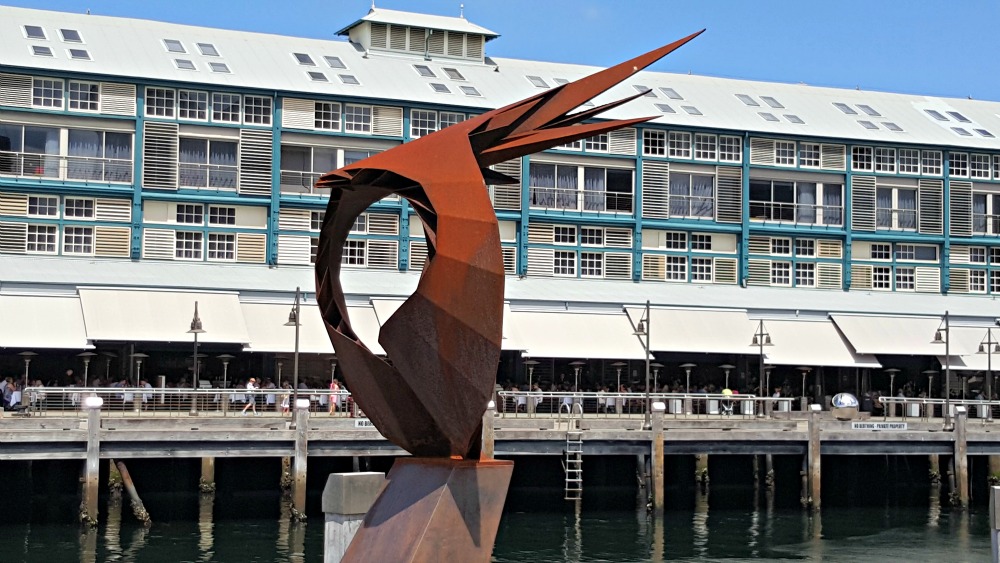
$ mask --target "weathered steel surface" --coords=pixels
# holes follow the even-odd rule
[[[563,144],[642,122],[651,118],[580,123],[637,96],[577,113],[571,111],[694,38],[695,34],[580,80],[553,88],[530,98],[478,116],[322,176],[315,187],[330,190],[330,198],[321,233],[316,263],[317,300],[346,380],[355,400],[384,436],[416,456],[479,457],[481,417],[492,394],[500,351],[504,277],[498,225],[485,185],[519,182],[487,168],[491,165]],[[391,194],[399,194],[413,206],[424,227],[429,250],[417,289],[384,325],[378,339],[392,363],[377,357],[361,342],[351,325],[339,276],[345,241],[357,217],[376,201]]]
[[[401,458],[395,462],[382,493],[365,516],[361,527],[345,554],[343,562],[397,561],[416,562],[489,562],[513,468],[513,462],[496,460],[479,461],[443,458]]]

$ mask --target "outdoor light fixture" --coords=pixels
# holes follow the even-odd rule
[[[987,355],[986,397],[986,401],[992,401],[993,393],[993,382],[991,358],[993,353],[1000,353],[1000,343],[993,339],[992,334],[992,326],[987,331],[986,337],[979,345],[978,353]],[[992,410],[991,406],[987,406],[987,419],[992,419]]]
[[[82,399],[82,403],[85,408],[98,409],[102,407],[104,402],[102,397],[94,395],[95,396],[87,396]]]
[[[310,400],[307,398],[300,399],[295,399],[295,405],[297,409],[308,409],[310,406]]]
[[[945,408],[944,417],[946,429],[950,429],[952,425],[952,419],[950,405],[950,321],[949,312],[945,311],[944,317],[941,326],[935,331],[933,344],[939,344],[943,343],[945,346],[944,364],[945,370]]]
[[[284,326],[295,326],[293,366],[293,403],[298,405],[298,379],[299,349],[300,327],[301,326],[300,317],[301,310],[300,305],[301,293],[299,287],[296,287],[294,302],[287,321]]]
[[[85,388],[88,384],[89,378],[89,364],[92,358],[98,354],[90,351],[86,351],[76,355],[80,357],[84,363],[84,376],[83,385]],[[70,381],[69,383],[71,386],[74,382]]]
[[[193,334],[194,339],[193,364],[193,378],[192,389],[197,390],[199,377],[198,368],[198,335],[206,332],[203,328],[202,322],[198,314],[198,302],[195,301],[194,313],[188,333]],[[189,414],[193,416],[197,414],[197,393],[192,394],[191,406]]]

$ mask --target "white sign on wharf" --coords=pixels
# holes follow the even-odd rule
[[[897,431],[903,431],[907,430],[907,423],[903,422],[865,422],[857,421],[852,423],[852,430],[882,431],[886,430]]]
[[[359,418],[354,420],[354,428],[375,428],[373,423],[369,419],[365,418]]]

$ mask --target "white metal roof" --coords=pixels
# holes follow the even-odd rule
[[[464,107],[473,111],[497,107],[540,92],[525,77],[538,76],[554,87],[556,78],[573,80],[600,70],[596,67],[491,57],[492,65],[443,59],[427,61],[418,56],[372,53],[367,56],[349,42],[301,38],[199,27],[140,20],[5,7],[0,7],[0,70],[43,68],[55,71],[87,73],[101,76],[196,84],[200,88],[223,86],[312,95],[325,95]],[[653,88],[658,98],[644,97],[604,114],[610,118],[656,116],[654,123],[823,139],[855,139],[872,142],[1000,150],[1000,102],[885,93],[644,71],[597,98],[598,103],[634,94],[636,85]],[[379,9],[375,12],[386,17],[406,17],[411,25],[427,25],[422,18],[440,18]],[[49,37],[44,41],[26,40],[23,25],[41,25]],[[60,28],[78,29],[85,43],[63,43],[57,33]],[[188,51],[185,56],[167,52],[162,39],[179,39]],[[93,61],[70,60],[66,50],[70,48],[87,48]],[[196,42],[213,43],[221,57],[202,56],[195,47]],[[56,55],[52,58],[33,56],[29,47],[34,44],[50,46]],[[420,77],[411,66],[426,63],[440,76],[436,79]],[[458,68],[467,80],[455,81],[444,78],[441,65]],[[313,67],[299,65],[291,53],[308,53],[318,65]],[[339,56],[348,70],[329,69],[322,57]],[[207,62],[225,62],[231,70],[231,74],[210,73]],[[195,63],[197,71],[179,70],[172,61],[184,57]],[[429,87],[432,80],[448,85],[453,94],[437,94]],[[325,72],[330,82],[314,82],[306,75],[309,70]],[[336,74],[353,74],[361,84],[357,86],[342,84]],[[462,95],[458,86],[474,86],[482,97]],[[750,95],[760,106],[751,108],[738,99],[736,94]],[[660,88],[673,88],[684,100],[668,99]],[[770,95],[785,107],[774,109],[760,98]],[[845,115],[834,103],[847,104],[858,115]],[[655,103],[669,104],[676,113],[664,115]],[[883,117],[867,116],[859,106],[870,106]],[[695,106],[703,115],[689,115],[681,106]],[[949,121],[935,120],[926,110],[936,110]],[[670,56],[683,57],[684,50],[697,48],[697,41]],[[758,112],[772,113],[779,121],[765,121]],[[959,136],[952,127],[963,127],[970,136]],[[797,116],[804,124],[791,123],[785,114]],[[984,129],[997,137],[986,138],[974,130]],[[877,129],[865,129],[858,121],[870,121]],[[901,131],[887,130],[886,122],[897,124]],[[961,122],[947,112],[956,112],[970,123]],[[635,48],[636,54],[651,46],[644,44]]]
[[[496,33],[485,28],[471,23],[463,17],[452,17],[423,14],[372,7],[368,14],[340,30],[336,35],[346,35],[350,29],[363,22],[372,22],[392,24],[483,35],[487,36],[487,40],[497,37]]]

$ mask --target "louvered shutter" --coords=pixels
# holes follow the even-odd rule
[[[466,37],[466,57],[472,59],[483,60],[483,36],[474,34],[468,34]]]
[[[97,257],[130,257],[131,253],[131,229],[127,227],[94,226],[94,255]]]
[[[972,183],[963,181],[951,180],[949,185],[950,193],[950,232],[951,236],[962,236],[967,237],[972,236]]]
[[[492,185],[490,188],[492,195],[492,202],[495,209],[513,210],[518,211],[521,209],[521,186],[522,162],[520,158],[516,158],[491,166],[493,170],[518,180],[518,184],[502,185]]]
[[[445,52],[445,45],[444,40],[445,34],[440,32],[436,32],[428,38],[427,48],[429,54],[443,55]]]
[[[142,257],[148,259],[155,259],[172,260],[175,256],[175,231],[166,229],[158,229],[144,228],[142,235]]]
[[[282,209],[279,211],[278,230],[297,231],[309,231],[311,227],[311,213],[309,210],[295,209]]]
[[[272,134],[271,130],[251,129],[241,129],[240,134],[239,167],[239,178],[238,193],[247,195],[270,196],[272,187]]]
[[[409,270],[418,271],[423,269],[427,258],[428,250],[427,243],[423,242],[411,241],[409,247]]]
[[[136,85],[127,84],[102,82],[100,86],[99,109],[100,113],[112,115],[131,116],[136,115]]]
[[[736,284],[738,280],[737,277],[737,259],[733,258],[725,258],[717,257],[713,259],[713,270],[714,282],[718,284]]]
[[[278,253],[277,262],[283,264],[303,264],[307,265],[311,263],[311,241],[309,236],[278,235]]]
[[[917,292],[930,293],[940,293],[941,289],[940,268],[932,267],[917,267],[915,270],[915,288]]]
[[[449,56],[457,57],[461,57],[464,55],[465,47],[465,34],[451,31],[447,32],[447,52]]]
[[[609,132],[609,153],[619,155],[628,155],[632,156],[636,154],[637,132],[635,128],[625,128]]]
[[[5,73],[0,73],[0,106],[6,106],[27,108],[31,107],[33,90],[32,85],[32,79],[30,76]]]
[[[504,272],[508,275],[517,275],[517,248],[513,247],[505,246],[501,248],[504,266]]]
[[[131,200],[123,199],[113,199],[99,198],[95,200],[95,218],[97,221],[118,222],[131,222],[132,212],[132,204]]]
[[[381,23],[370,23],[371,43],[371,47],[383,49],[387,48],[388,44],[387,38],[388,36],[387,24]]]
[[[666,276],[666,256],[659,254],[643,254],[642,261],[642,278],[645,280],[665,280]]]
[[[717,222],[736,223],[742,223],[742,168],[730,166],[717,166],[717,194],[716,217]]]
[[[143,188],[177,189],[178,147],[178,125],[174,123],[145,122],[143,136]]]
[[[841,264],[825,263],[816,263],[817,288],[822,289],[842,289],[843,283],[842,277],[843,273]]]
[[[943,180],[934,180],[920,179],[919,184],[918,203],[919,209],[918,228],[920,233],[927,234],[943,234]]]
[[[771,255],[771,237],[767,236],[753,235],[749,237],[748,244],[749,254]]]
[[[963,268],[952,268],[950,271],[950,282],[949,293],[970,293],[970,270]]]
[[[823,144],[821,147],[821,168],[825,170],[837,170],[842,171],[846,169],[846,145],[837,145]]]
[[[853,176],[851,181],[852,199],[852,218],[851,225],[853,230],[862,231],[874,231],[876,227],[876,195],[875,178],[870,176]]]
[[[758,138],[750,138],[750,163],[753,165],[774,165],[775,161],[775,145],[774,140]]]
[[[612,248],[632,248],[633,238],[631,229],[625,229],[607,228],[605,231],[605,246]]]
[[[391,214],[377,213],[367,213],[367,225],[368,233],[372,234],[389,235],[398,235],[399,231],[399,217]]]
[[[527,262],[528,260],[527,271],[529,276],[536,276],[549,277],[553,276],[554,268],[554,251],[550,249],[529,248],[527,252]]]
[[[647,161],[642,162],[642,214],[643,218],[662,219],[669,219],[669,166],[667,162]]]
[[[771,284],[771,260],[755,259],[750,259],[748,262],[748,272],[747,285],[768,286]]]
[[[854,264],[851,267],[851,284],[850,289],[855,290],[870,290],[872,287],[872,273],[873,275],[872,265]]]
[[[27,225],[24,223],[8,222],[0,222],[0,252],[4,253],[23,254],[26,250],[26,243]]]
[[[403,112],[402,108],[385,106],[373,106],[372,111],[372,133],[376,135],[396,137],[403,137]]]
[[[26,216],[28,211],[28,197],[26,194],[10,193],[0,193],[0,215],[15,216]]]
[[[266,245],[267,239],[265,234],[261,233],[236,233],[236,258],[238,262],[245,263],[262,263],[266,262]]]
[[[390,25],[389,30],[389,48],[393,50],[402,51],[406,50],[407,38],[407,28],[397,25]]]
[[[816,242],[817,257],[822,258],[842,258],[843,254],[843,245],[841,241],[828,239],[818,239]]]
[[[294,128],[311,130],[315,128],[315,109],[316,105],[315,101],[302,99],[290,98],[282,98],[282,127],[287,128]]]
[[[632,275],[632,255],[629,253],[609,253],[604,253],[604,277],[610,279],[631,279]]]
[[[528,242],[536,244],[552,244],[554,241],[554,227],[552,224],[530,223],[528,231]]]
[[[950,248],[949,263],[954,264],[966,264],[970,263],[970,247],[962,245],[952,245]]]
[[[371,240],[367,240],[367,267],[374,269],[398,269],[398,241]]]

